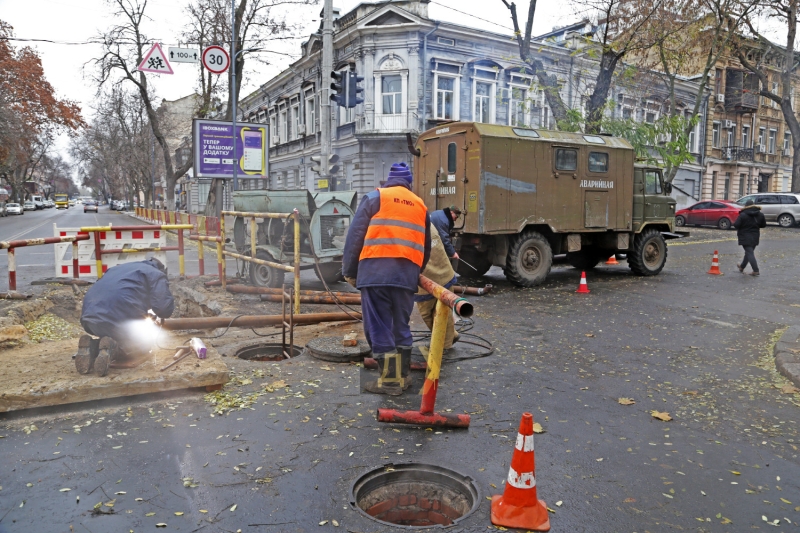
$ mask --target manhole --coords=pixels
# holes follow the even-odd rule
[[[281,361],[285,359],[283,355],[283,346],[279,343],[260,343],[260,344],[245,346],[237,350],[234,354],[235,357],[251,361]],[[300,354],[302,348],[294,346],[294,355]]]
[[[468,516],[478,508],[480,501],[480,495],[472,479],[449,469],[433,465],[411,464],[388,465],[370,472],[360,477],[351,488],[351,505],[368,517],[384,524],[412,528],[448,527],[455,525]]]
[[[306,346],[309,353],[315,358],[326,361],[343,363],[350,362],[359,362],[371,355],[371,350],[369,344],[363,340],[358,340],[357,346],[353,347],[346,347],[342,345],[342,336],[336,337],[319,337],[311,339]]]

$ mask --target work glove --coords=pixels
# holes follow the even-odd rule
[[[357,288],[357,282],[356,278],[350,277],[345,277],[345,281],[349,284],[354,288]]]

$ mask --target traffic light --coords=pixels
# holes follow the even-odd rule
[[[347,100],[346,107],[351,108],[357,107],[356,105],[364,102],[364,98],[361,96],[364,92],[363,88],[358,87],[358,84],[364,80],[364,78],[357,75],[357,73],[352,71],[347,73],[348,79],[346,84],[347,96]]]
[[[330,99],[336,102],[336,104],[343,107],[346,106],[347,91],[346,90],[347,78],[343,73],[336,71],[332,71],[330,75],[334,81],[330,86],[332,92]]]
[[[338,164],[339,158],[338,154],[331,154],[328,158],[328,162],[327,171],[326,175],[330,176],[339,172],[340,168]],[[323,171],[322,162],[322,158],[321,154],[316,156],[311,156],[310,158],[314,165],[312,165],[311,170],[316,173],[322,175],[322,169]]]

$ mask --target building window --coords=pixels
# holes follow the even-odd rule
[[[785,132],[784,136],[783,145],[783,155],[787,156],[790,155],[792,146],[791,136],[791,132]]]
[[[475,103],[474,118],[475,121],[485,123],[492,123],[491,109],[493,84],[485,82],[476,82],[474,99]]]
[[[403,112],[402,105],[402,81],[400,75],[391,75],[381,77],[382,107],[382,114],[400,114]]]
[[[313,89],[305,91],[305,131],[306,135],[311,135],[315,133],[315,122],[316,118],[315,99]]]
[[[288,122],[287,111],[288,110],[284,109],[280,112],[279,117],[280,143],[285,143],[288,139],[287,132]]]
[[[655,112],[651,111],[646,111],[645,116],[645,121],[650,124],[654,124],[655,120],[656,122],[657,115]]]
[[[765,140],[766,128],[761,127],[763,128],[759,128],[758,143],[756,143],[762,147],[765,143],[764,138]]]
[[[715,69],[715,94],[722,94],[722,73],[723,73],[722,69]]]
[[[719,148],[720,140],[720,122],[714,122],[712,126],[712,147]]]
[[[510,102],[509,120],[511,126],[523,127],[527,126],[526,114],[526,100],[527,90],[519,87],[511,87],[510,90],[511,95]]]
[[[776,154],[776,140],[777,130],[771,129],[769,133],[768,148],[768,154]]]
[[[435,118],[449,120],[454,120],[455,102],[456,79],[442,76],[438,76],[436,88],[436,109]]]
[[[727,200],[729,199],[729,195],[731,179],[731,174],[730,172],[726,172],[725,177],[723,193],[723,200]]]
[[[717,171],[713,171],[712,174],[711,195],[711,199],[716,199],[717,191]]]
[[[749,148],[750,136],[750,126],[743,126],[742,131],[741,142],[741,146],[744,148]]]
[[[294,105],[290,111],[290,121],[288,135],[288,140],[293,140],[299,137],[299,133],[298,135],[300,120],[299,105]]]
[[[622,116],[624,120],[632,120],[633,118],[633,108],[629,107],[623,107],[622,110]]]
[[[734,146],[735,138],[735,126],[733,126],[727,130],[727,142],[726,147],[730,147]]]
[[[277,119],[276,115],[272,114],[269,117],[269,124],[270,146],[275,146],[276,143],[274,142],[275,138],[278,134],[277,125]]]
[[[744,196],[745,192],[745,186],[747,175],[741,172],[739,178],[738,197],[740,197]]]
[[[772,93],[776,95],[780,94],[779,93],[778,90],[778,83],[773,81],[772,86]],[[780,107],[778,106],[780,105],[773,100],[771,102],[771,106],[774,108]]]
[[[438,37],[436,41],[440,44],[451,46],[455,46],[455,40],[453,39],[442,37]]]

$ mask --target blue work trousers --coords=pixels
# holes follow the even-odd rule
[[[393,287],[361,287],[363,323],[366,338],[375,355],[394,352],[398,346],[411,346],[413,342],[409,324],[410,317],[414,306],[414,291]]]

